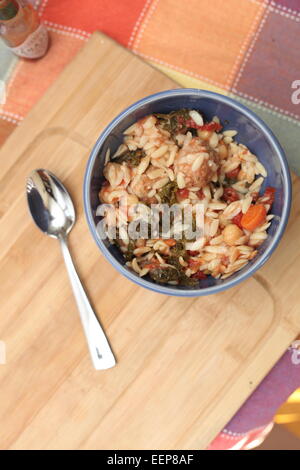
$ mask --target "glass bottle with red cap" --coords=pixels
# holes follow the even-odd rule
[[[45,55],[48,47],[48,34],[47,30],[43,24],[41,24],[37,13],[29,3],[24,0],[0,0],[0,35],[12,51],[19,56],[30,59],[36,59]]]

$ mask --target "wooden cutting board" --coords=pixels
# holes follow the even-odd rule
[[[171,298],[139,288],[118,274],[101,255],[90,234],[83,213],[82,189],[85,167],[91,149],[97,137],[106,124],[127,105],[148,94],[177,86],[172,81],[103,35],[95,34],[21,125],[7,141],[0,152],[1,208],[0,232],[1,246],[1,294],[0,339],[6,343],[8,364],[0,366],[0,447],[18,449],[204,449],[234,414],[276,362],[300,331],[299,299],[300,279],[299,235],[300,229],[299,201],[300,181],[294,177],[294,204],[287,233],[273,257],[259,273],[239,286],[223,293],[198,299]],[[45,167],[54,172],[69,188],[76,205],[78,221],[70,237],[70,245],[81,277],[112,344],[119,363],[112,370],[97,372],[92,369],[75,304],[57,242],[41,234],[29,218],[25,197],[25,178],[35,167]]]

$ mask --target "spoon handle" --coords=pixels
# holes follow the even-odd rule
[[[107,369],[113,367],[116,363],[115,359],[104,332],[91,306],[77,273],[65,238],[61,236],[60,241],[62,252],[67,269],[73,292],[75,297],[83,327],[87,341],[92,361],[95,369],[100,370]]]

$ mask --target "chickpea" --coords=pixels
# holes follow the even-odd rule
[[[200,130],[200,128],[197,132],[199,138],[201,138],[203,140],[209,140],[212,135],[212,132],[207,130]]]
[[[230,224],[226,226],[223,231],[223,238],[226,244],[227,243],[229,245],[234,245],[237,240],[243,236],[243,231],[236,225],[234,224]]]

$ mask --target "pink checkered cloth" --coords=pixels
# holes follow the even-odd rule
[[[222,431],[209,446],[208,450],[243,450],[252,448],[262,442],[273,426],[273,418],[278,408],[300,384],[300,350],[296,347],[300,345],[300,341],[295,341],[292,346],[282,357],[267,376],[261,383],[246,402]]]

